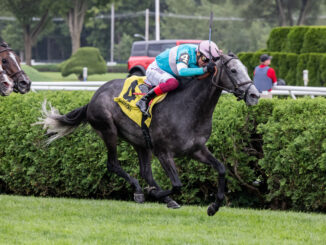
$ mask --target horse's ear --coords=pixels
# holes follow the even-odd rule
[[[228,51],[228,52],[228,56],[230,56],[236,58],[238,57],[233,53],[234,52]]]

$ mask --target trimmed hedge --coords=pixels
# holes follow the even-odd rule
[[[300,54],[301,53],[326,53],[326,41],[325,43],[326,35],[326,26],[294,26],[292,27],[277,27],[272,30],[269,37],[267,41],[267,50],[270,52],[288,52]]]
[[[326,37],[326,27],[312,27],[305,33],[304,38],[303,44],[302,46],[301,53],[326,53],[326,41],[325,43]]]
[[[104,59],[101,55],[99,49],[92,47],[83,47],[78,49],[76,53],[72,55],[69,59],[65,61],[60,64],[61,72],[62,76],[67,76],[71,74],[75,74],[79,77],[82,77],[83,67],[87,67],[88,69],[88,75],[98,74],[102,74],[106,73],[107,69],[106,63]]]
[[[212,135],[207,145],[214,155],[226,164],[229,191],[227,195],[227,204],[231,206],[291,208],[295,209],[326,211],[326,194],[325,190],[326,180],[326,156],[325,152],[326,142],[326,131],[324,127],[326,120],[326,99],[276,100],[261,100],[257,106],[248,107],[242,102],[237,102],[233,96],[222,96],[215,110]],[[0,97],[0,118],[1,122],[0,149],[0,192],[25,195],[106,198],[132,200],[132,191],[130,185],[115,175],[108,175],[106,168],[106,149],[99,137],[87,126],[77,129],[73,134],[54,142],[49,146],[44,146],[44,132],[40,126],[31,126],[41,115],[40,110],[42,101],[46,98],[62,113],[66,113],[89,102],[93,92],[51,92],[31,93],[24,95],[15,94],[8,97]],[[213,200],[217,187],[217,174],[211,167],[186,158],[176,159],[181,180],[184,184],[181,196],[173,196],[180,202],[190,204],[206,204]],[[132,147],[124,142],[120,142],[118,149],[119,160],[126,171],[139,179],[143,187],[148,186],[139,176],[138,158]],[[171,188],[170,182],[155,158],[153,164],[153,172],[156,179],[164,188]],[[258,179],[263,181],[259,188],[251,184]]]
[[[58,64],[45,64],[43,65],[33,65],[33,68],[41,72],[59,72],[61,71],[60,66],[62,65]],[[128,71],[127,64],[118,64],[116,65],[107,67],[107,72],[110,73],[127,73]]]
[[[293,208],[299,210],[322,210],[326,211],[326,131],[325,127],[326,119],[326,103],[325,99],[303,100],[293,100],[275,103],[273,112],[267,123],[258,126],[258,132],[263,135],[264,145],[263,144],[264,156],[259,163],[268,177],[267,181],[269,190],[266,200],[271,200],[277,206],[282,206],[285,208]]]
[[[287,52],[300,54],[302,49],[304,39],[306,32],[312,27],[300,26],[294,26],[293,28],[292,26],[287,36],[285,47],[282,51]]]
[[[41,65],[33,65],[33,68],[40,72],[60,72],[60,64],[45,64]]]
[[[268,51],[274,52],[278,52],[283,51],[284,48],[286,47],[287,37],[291,29],[291,27],[276,27],[278,28],[273,28],[267,41],[267,47]]]
[[[277,77],[285,80],[287,85],[292,85],[303,86],[303,70],[309,70],[309,86],[325,86],[326,76],[326,54],[314,53],[301,54],[299,55],[293,53],[271,52],[244,52],[237,54],[240,59],[248,69],[248,73],[252,78],[254,69],[260,63],[259,60],[260,54],[267,53],[273,57],[271,64],[271,67],[275,69]]]

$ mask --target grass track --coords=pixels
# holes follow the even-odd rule
[[[215,216],[209,218],[206,214],[206,207],[185,206],[177,210],[169,210],[162,204],[145,203],[141,205],[131,202],[123,202],[107,200],[86,200],[55,198],[41,198],[0,195],[0,244],[156,244],[268,244],[326,244],[326,215],[318,214],[240,209],[222,207]]]

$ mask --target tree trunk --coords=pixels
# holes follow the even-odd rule
[[[297,25],[303,25],[305,21],[306,16],[308,12],[308,10],[310,6],[311,0],[302,0],[302,3],[299,16],[297,23]]]
[[[69,10],[67,17],[67,20],[69,28],[69,30],[72,42],[72,54],[73,54],[79,49],[80,45],[80,37],[84,22],[84,19],[87,8],[87,0],[74,0],[73,3],[74,7]]]
[[[276,2],[277,9],[278,11],[279,25],[282,26],[286,26],[286,17],[284,11],[283,1],[281,0],[275,0]]]
[[[41,19],[35,27],[31,30],[31,26],[28,24],[23,26],[24,32],[24,41],[25,57],[25,61],[27,65],[31,65],[32,53],[32,46],[36,43],[37,37],[42,30],[43,30],[46,25],[47,21],[49,20],[48,15],[48,11],[46,11],[43,15]]]
[[[292,11],[291,1],[288,1],[287,6],[287,19],[290,26],[293,26],[293,22]]]
[[[25,57],[25,61],[27,65],[31,66],[32,50],[32,40],[30,32],[30,26],[28,25],[26,26],[24,26],[24,43]]]

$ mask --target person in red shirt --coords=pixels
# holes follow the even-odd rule
[[[264,91],[271,91],[273,86],[277,84],[277,78],[274,69],[268,66],[272,63],[271,62],[272,56],[266,55],[268,54],[264,54],[260,56],[260,65],[255,68],[254,73],[254,84],[261,94]]]

